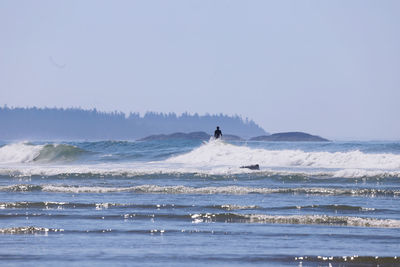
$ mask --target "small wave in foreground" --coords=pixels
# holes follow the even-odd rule
[[[237,186],[205,187],[191,187],[178,185],[174,186],[144,185],[125,187],[74,186],[66,185],[44,185],[22,184],[16,184],[18,185],[0,186],[0,191],[20,192],[37,191],[67,193],[102,193],[125,192],[156,194],[225,194],[232,195],[255,194],[299,194],[322,195],[341,195],[366,196],[370,197],[379,196],[400,196],[400,190],[364,188],[356,188],[352,189],[342,188],[307,187],[293,188],[264,188]]]

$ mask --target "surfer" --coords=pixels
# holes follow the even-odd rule
[[[219,139],[222,135],[222,133],[220,129],[219,130],[219,126],[218,125],[214,133],[214,135],[215,139]]]

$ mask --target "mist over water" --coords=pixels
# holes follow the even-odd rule
[[[199,141],[195,140],[170,140],[137,142],[117,141],[77,142],[36,142],[0,143],[0,233],[4,241],[14,247],[23,242],[23,249],[6,250],[5,244],[0,258],[7,263],[22,263],[52,265],[55,261],[67,264],[71,261],[100,265],[126,265],[139,259],[142,265],[173,265],[204,264],[255,265],[268,263],[279,266],[304,264],[308,266],[335,265],[353,263],[362,266],[399,265],[398,250],[400,222],[400,144],[395,142],[328,142],[316,143]],[[261,170],[252,171],[241,166],[259,164]],[[92,256],[102,250],[102,256]],[[43,253],[51,248],[54,253]]]

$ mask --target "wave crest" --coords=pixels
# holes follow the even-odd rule
[[[23,142],[25,143],[19,143],[11,144],[0,147],[0,163],[18,163],[41,162],[66,161],[71,161],[75,160],[78,156],[84,153],[85,151],[75,146],[64,144],[56,144],[34,145],[29,143]]]
[[[219,141],[210,141],[195,149],[188,153],[171,158],[165,161],[171,163],[176,163],[188,165],[217,166],[241,166],[245,165],[258,164],[262,167],[286,167],[317,168],[348,169],[359,169],[400,170],[400,155],[387,153],[374,154],[366,153],[357,150],[346,152],[307,152],[300,150],[279,150],[257,149],[229,144]]]
[[[194,223],[224,222],[241,223],[261,223],[284,224],[321,225],[330,225],[351,226],[360,227],[383,228],[400,228],[400,221],[392,219],[381,219],[362,217],[335,216],[319,215],[277,215],[255,214],[238,214],[234,213],[222,214],[213,214],[207,213],[205,214],[195,214],[191,215],[192,221]]]
[[[343,188],[303,187],[295,188],[265,188],[234,186],[208,187],[189,187],[181,185],[171,186],[145,185],[141,185],[129,187],[102,187],[58,185],[43,185],[21,184],[5,186],[0,186],[0,191],[12,191],[16,192],[39,191],[62,193],[103,193],[126,192],[149,194],[211,194],[209,195],[218,194],[236,195],[255,194],[295,194],[318,195],[341,195],[366,196],[370,197],[377,196],[400,196],[400,190],[364,188],[357,188],[353,189]]]

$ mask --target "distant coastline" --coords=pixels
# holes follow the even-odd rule
[[[330,140],[321,137],[301,132],[291,132],[270,134],[253,121],[239,116],[230,116],[222,114],[216,115],[201,115],[184,113],[178,116],[174,113],[162,113],[148,112],[142,116],[137,113],[126,114],[122,112],[103,112],[95,110],[85,110],[77,108],[64,109],[60,108],[10,108],[6,107],[0,107],[0,140],[42,140],[46,141],[55,140],[138,140],[144,141],[153,140],[188,139],[209,140],[216,126],[220,126],[223,131],[223,139],[230,141],[298,141],[325,142]]]
[[[134,113],[126,114],[122,112],[102,112],[95,109],[90,110],[86,110],[78,108],[70,108],[66,109],[60,108],[10,108],[5,106],[0,108],[0,140],[77,140],[136,140],[147,136],[161,133],[168,134],[179,132],[185,133],[192,132],[204,132],[212,134],[216,126],[221,126],[224,132],[229,133],[234,133],[235,135],[248,138],[252,136],[267,135],[266,131],[252,120],[237,115],[233,116],[223,115],[225,114],[204,115],[184,113],[180,115],[173,113],[162,113],[148,112],[142,116],[138,113]]]

